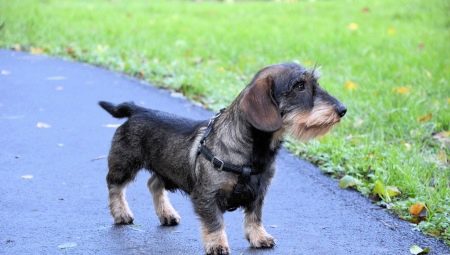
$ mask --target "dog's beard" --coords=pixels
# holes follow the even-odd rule
[[[331,130],[334,125],[339,122],[340,119],[333,107],[327,104],[323,103],[317,103],[311,111],[294,111],[289,113],[285,115],[284,120],[285,125],[287,134],[293,137],[298,140],[305,141],[324,135]]]

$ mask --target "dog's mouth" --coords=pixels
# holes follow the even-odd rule
[[[322,107],[320,108],[316,108],[309,112],[302,112],[300,111],[287,114],[284,119],[285,126],[287,127],[286,131],[295,138],[302,141],[306,141],[314,138],[322,136],[329,132],[337,123],[339,123],[341,118],[338,115],[331,107]]]

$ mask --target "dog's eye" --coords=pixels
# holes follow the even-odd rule
[[[293,87],[293,89],[299,90],[302,91],[305,89],[305,83],[302,79],[301,81],[296,82]]]

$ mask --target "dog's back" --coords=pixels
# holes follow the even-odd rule
[[[127,118],[129,119],[116,130],[112,144],[109,157],[109,164],[120,165],[121,172],[126,172],[134,176],[140,168],[145,168],[159,175],[165,182],[168,189],[180,188],[186,192],[189,192],[191,188],[187,185],[182,185],[191,183],[189,174],[190,173],[189,150],[187,150],[192,144],[200,127],[206,121],[198,121],[185,118],[165,112],[159,111],[138,106],[131,102],[122,103],[118,105],[102,101],[98,104],[115,118]],[[184,150],[184,152],[175,154],[171,158],[167,158],[170,152]],[[180,178],[186,181],[182,184],[177,182]],[[174,162],[178,166],[174,168]]]

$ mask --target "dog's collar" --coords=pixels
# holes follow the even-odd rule
[[[207,127],[200,141],[197,151],[197,156],[201,154],[212,164],[215,169],[222,171],[234,173],[242,176],[247,179],[251,175],[259,174],[255,171],[249,166],[247,165],[242,166],[240,165],[236,165],[229,163],[225,162],[216,156],[206,147],[205,142],[207,138],[212,131],[215,120],[226,110],[223,107],[216,115],[210,119]]]

